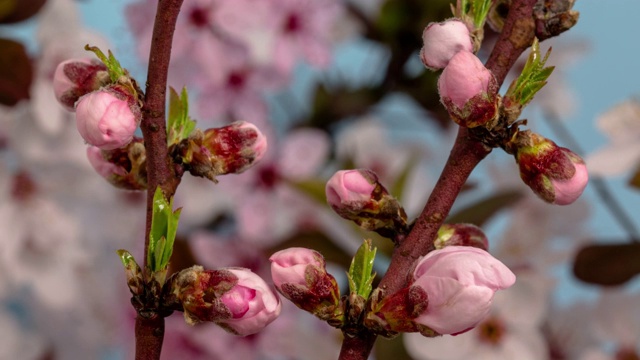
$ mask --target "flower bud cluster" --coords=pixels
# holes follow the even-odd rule
[[[270,257],[272,278],[277,289],[281,294],[300,308],[332,324],[339,324],[343,316],[343,312],[340,302],[340,293],[338,285],[334,277],[327,273],[324,257],[316,251],[304,248],[289,248],[275,253]]]
[[[229,268],[213,270],[205,270],[200,266],[194,266],[180,272],[171,281],[171,293],[182,304],[186,322],[192,325],[205,321],[212,321],[231,333],[243,336],[252,334],[259,331],[274,320],[280,314],[281,304],[278,297],[259,276],[247,269],[241,268]]]
[[[328,203],[337,214],[346,219],[354,222],[364,229],[377,232],[383,236],[391,237],[395,234],[405,232],[407,224],[407,217],[404,210],[397,200],[392,196],[388,192],[380,182],[374,172],[364,169],[342,170],[335,173],[326,184],[325,190]]]
[[[386,330],[391,333],[400,331],[409,332],[419,331],[426,336],[435,336],[439,334],[460,334],[473,328],[488,315],[494,294],[497,290],[506,289],[515,283],[515,276],[507,267],[484,250],[468,246],[448,246],[431,252],[417,261],[409,282],[409,286],[395,293],[380,299],[373,298],[371,310],[367,315],[365,324]]]
[[[236,122],[227,126],[208,129],[203,132],[198,130],[182,143],[176,146],[177,155],[192,175],[205,177],[215,182],[218,175],[242,173],[262,158],[267,151],[267,142],[266,138],[255,125],[247,122]]]
[[[427,26],[423,34],[424,45],[420,54],[422,62],[431,70],[444,69],[438,81],[438,90],[440,94],[441,101],[454,121],[461,126],[470,128],[480,126],[493,127],[498,117],[499,98],[497,81],[493,75],[473,53],[474,48],[473,41],[467,26],[462,20],[454,18],[441,23],[432,23]]]
[[[436,240],[434,242],[434,247],[437,249],[442,249],[448,246],[472,246],[487,251],[488,249],[488,240],[482,229],[475,225],[463,223],[464,224],[443,224],[438,231]]]
[[[573,203],[583,192],[588,182],[588,173],[584,161],[569,149],[557,146],[554,142],[528,130],[519,132],[515,135],[509,146],[512,150],[519,167],[522,180],[541,198],[547,202],[559,205],[565,205]]]

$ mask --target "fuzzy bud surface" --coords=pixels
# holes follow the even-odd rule
[[[131,142],[135,132],[142,117],[140,108],[135,100],[119,87],[113,86],[86,94],[79,99],[76,106],[76,123],[78,131],[86,142],[104,150],[113,150],[124,146]]]
[[[438,23],[430,23],[425,29],[422,36],[423,42],[423,47],[420,53],[420,57],[424,65],[431,70],[436,70],[445,68],[451,59],[459,52],[463,50],[469,52],[473,52],[473,45],[469,31],[466,25],[460,19],[452,19]]]

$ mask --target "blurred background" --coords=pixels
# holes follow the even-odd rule
[[[325,254],[331,271],[346,289],[345,268],[364,237],[372,238],[379,251],[375,271],[383,274],[392,248],[391,241],[363,231],[332,214],[324,199],[324,183],[338,169],[371,168],[391,192],[400,199],[411,219],[419,214],[446,160],[456,129],[439,101],[436,86],[438,73],[428,71],[419,60],[422,30],[430,22],[452,17],[448,0],[185,0],[176,31],[169,84],[176,89],[188,87],[192,116],[203,130],[241,120],[255,123],[270,139],[266,158],[245,173],[221,177],[219,184],[185,175],[175,201],[183,210],[172,268],[177,270],[197,263],[209,268],[244,265],[269,279],[268,255],[289,246],[311,247]],[[638,203],[640,182],[640,114],[638,58],[640,49],[634,26],[640,5],[637,0],[578,0],[573,7],[581,16],[575,28],[540,45],[543,50],[553,47],[548,64],[557,66],[549,81],[523,113],[531,129],[586,158],[591,181],[580,201],[561,207],[544,203],[521,181],[513,158],[498,148],[476,169],[446,222],[469,222],[483,227],[489,238],[491,252],[517,273],[517,286],[497,294],[491,317],[474,330],[459,336],[429,339],[413,334],[377,341],[373,359],[469,359],[553,359],[640,359],[640,282],[634,277],[640,270]],[[112,51],[140,84],[144,84],[156,0],[0,0],[0,267],[0,359],[132,359],[134,314],[115,249],[125,248],[141,259],[144,228],[144,193],[115,189],[92,168],[86,157],[86,147],[75,128],[74,114],[65,111],[53,97],[52,78],[57,64],[69,58],[91,56],[82,48],[88,43]],[[283,315],[259,334],[237,339],[214,325],[186,326],[180,313],[168,318],[163,359],[336,359],[341,333],[284,301]],[[486,59],[496,35],[488,26],[479,58]]]

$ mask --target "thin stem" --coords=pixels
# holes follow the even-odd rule
[[[174,194],[180,179],[175,173],[167,148],[165,111],[167,79],[174,29],[183,0],[159,0],[155,19],[148,66],[147,81],[141,126],[146,152],[148,189],[147,198],[147,211],[143,268],[147,267],[147,251],[149,244],[149,235],[151,227],[152,207],[153,196],[156,189],[159,185],[168,199]],[[161,315],[155,314],[148,318],[137,315],[135,327],[136,341],[136,360],[159,360],[161,352],[164,334],[164,319]]]
[[[433,242],[440,227],[447,216],[462,187],[475,167],[491,150],[471,135],[468,129],[460,128],[446,165],[426,205],[409,234],[394,250],[389,268],[381,280],[379,287],[387,294],[395,293],[406,285],[407,275],[417,258],[426,254],[433,249]],[[537,0],[513,0],[502,32],[485,66],[495,75],[499,87],[503,82],[508,72],[523,51],[530,46],[534,38],[533,7]],[[339,360],[367,360],[377,336],[365,329],[357,338],[344,337]]]
[[[597,195],[609,210],[613,217],[627,234],[632,242],[640,242],[640,233],[631,218],[626,212],[620,203],[615,197],[611,191],[605,179],[601,177],[590,177],[590,181]],[[565,124],[554,114],[550,112],[546,112],[544,118],[547,123],[558,137],[562,139],[571,149],[581,155],[584,155],[585,152],[572,134],[567,128]]]

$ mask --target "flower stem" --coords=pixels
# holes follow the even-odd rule
[[[144,256],[144,269],[146,269],[147,255],[153,207],[153,196],[156,189],[159,185],[167,198],[172,197],[179,183],[180,179],[176,174],[169,156],[167,146],[165,113],[167,78],[171,52],[173,36],[177,19],[183,0],[159,0],[154,25],[148,66],[147,81],[141,126],[146,152],[148,186]],[[157,314],[150,318],[136,317],[135,331],[136,341],[136,360],[158,360],[160,356],[164,334],[164,318]]]
[[[406,285],[407,276],[416,259],[433,250],[433,242],[440,227],[449,213],[462,187],[473,170],[481,160],[489,154],[491,150],[474,137],[467,128],[461,127],[444,169],[422,212],[407,237],[396,246],[392,255],[390,266],[378,285],[387,294],[395,293]],[[535,27],[532,10],[537,0],[513,0],[502,32],[485,66],[495,75],[499,87],[501,86],[508,72],[522,53],[533,42]],[[377,336],[364,329],[362,334],[356,338],[349,338],[345,335],[340,354],[339,360],[367,360]]]

